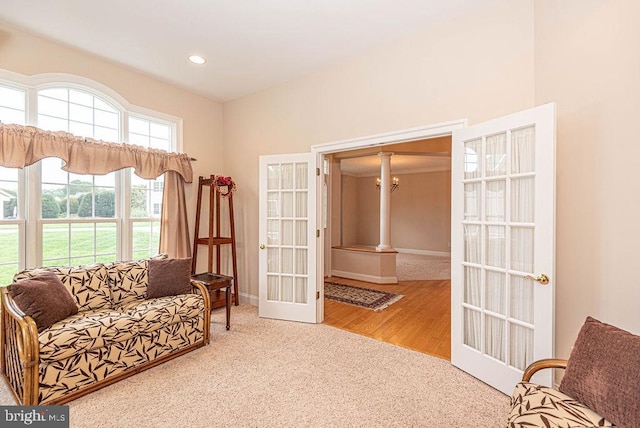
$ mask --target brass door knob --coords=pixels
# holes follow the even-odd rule
[[[265,249],[266,247],[267,246],[263,243],[262,242],[259,246],[260,249]]]
[[[530,279],[536,281],[541,284],[543,285],[547,285],[549,283],[549,279],[547,275],[543,273],[544,274],[540,274],[538,277],[534,277],[530,275],[527,275],[523,278],[527,279]]]

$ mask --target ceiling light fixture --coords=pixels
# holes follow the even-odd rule
[[[192,63],[200,65],[205,63],[206,61],[207,60],[203,57],[198,55],[192,55],[188,58]]]

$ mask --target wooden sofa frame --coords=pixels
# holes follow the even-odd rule
[[[0,326],[0,368],[3,376],[19,405],[58,405],[63,404],[180,356],[208,344],[210,340],[210,327],[211,305],[209,293],[205,286],[196,282],[191,282],[194,291],[202,295],[204,302],[204,318],[203,339],[199,342],[177,350],[171,353],[127,370],[49,401],[38,402],[39,392],[39,350],[38,331],[35,321],[20,310],[11,297],[7,287],[2,287],[1,296],[2,303],[0,309],[1,315]]]

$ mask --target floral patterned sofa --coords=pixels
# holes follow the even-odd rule
[[[1,359],[2,373],[20,405],[51,405],[64,403],[205,345],[209,343],[210,315],[209,293],[201,284],[187,282],[188,291],[182,294],[148,298],[149,264],[154,260],[166,258],[162,256],[146,260],[89,265],[77,267],[57,267],[26,270],[15,275],[13,284],[2,289],[2,307],[1,328],[2,334]],[[75,304],[70,315],[46,328],[36,325],[36,321],[21,310],[11,292],[11,288],[27,279],[47,278],[48,272],[52,272],[71,295]]]
[[[610,427],[627,428],[640,428],[640,345],[640,337],[611,325],[603,323],[591,317],[587,317],[568,360],[560,359],[546,359],[532,363],[524,372],[523,381],[517,384],[511,398],[511,408],[507,425],[510,428],[552,427],[561,428]],[[566,369],[558,390],[531,382],[531,378],[538,370],[554,368]]]

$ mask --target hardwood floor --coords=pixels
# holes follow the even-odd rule
[[[397,284],[384,285],[339,278],[329,277],[326,281],[335,281],[345,284],[392,292],[404,295],[403,299],[378,312],[325,299],[325,324],[379,340],[445,359],[450,360],[450,280],[420,281],[402,281]]]

